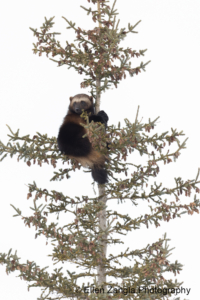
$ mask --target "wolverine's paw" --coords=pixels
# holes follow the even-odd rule
[[[102,118],[106,123],[108,120],[109,119],[107,114],[102,110],[100,111],[99,111],[97,115],[101,117],[102,117]]]
[[[110,147],[111,142],[106,142],[106,145],[108,146],[106,146],[109,151]]]

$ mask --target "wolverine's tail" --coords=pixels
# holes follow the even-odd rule
[[[107,170],[104,168],[97,165],[93,165],[92,168],[92,176],[94,180],[95,181],[99,184],[104,184],[108,182]]]

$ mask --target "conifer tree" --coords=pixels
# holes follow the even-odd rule
[[[127,235],[129,231],[139,229],[144,224],[148,227],[153,224],[158,227],[162,220],[167,222],[185,213],[192,214],[199,211],[200,202],[196,195],[200,191],[198,187],[198,173],[196,179],[184,181],[179,177],[175,179],[175,186],[169,189],[155,182],[148,188],[148,183],[151,178],[156,178],[160,170],[160,163],[168,164],[177,160],[185,146],[186,140],[181,142],[179,138],[184,136],[184,132],[171,129],[171,133],[165,132],[160,135],[152,132],[157,123],[157,119],[144,123],[138,120],[138,110],[134,120],[125,120],[125,127],[110,125],[105,132],[104,125],[89,123],[88,116],[83,114],[87,121],[88,136],[93,146],[104,154],[107,158],[106,166],[109,174],[109,182],[105,185],[98,185],[99,194],[93,198],[88,195],[80,197],[70,197],[59,191],[49,191],[44,188],[38,187],[36,183],[29,184],[28,199],[34,196],[32,209],[34,213],[29,217],[24,216],[21,211],[13,206],[16,212],[16,216],[20,216],[27,226],[35,226],[37,236],[43,235],[54,243],[54,247],[52,255],[54,262],[71,262],[85,270],[80,272],[71,272],[63,268],[55,269],[51,274],[45,268],[41,268],[34,262],[29,261],[25,263],[21,262],[16,252],[0,253],[0,263],[5,264],[7,273],[17,271],[21,278],[29,282],[29,287],[41,287],[42,291],[40,299],[118,299],[122,298],[139,299],[168,299],[175,294],[181,283],[166,278],[165,273],[170,272],[177,274],[183,267],[178,261],[170,262],[168,258],[170,252],[166,235],[158,240],[142,249],[125,249],[116,255],[107,255],[107,247],[123,243],[122,239],[113,238],[113,234]],[[73,68],[80,74],[86,75],[80,87],[90,89],[90,94],[95,98],[95,113],[100,110],[101,94],[113,85],[117,88],[121,80],[126,78],[127,73],[131,76],[138,75],[149,64],[141,62],[137,67],[132,68],[131,59],[143,57],[146,50],[135,51],[130,48],[123,49],[119,44],[129,33],[136,33],[135,29],[139,22],[134,25],[128,24],[128,28],[119,28],[119,22],[115,8],[116,0],[111,4],[106,0],[87,0],[92,7],[81,6],[92,18],[95,24],[94,28],[90,30],[84,30],[71,21],[63,17],[67,24],[67,28],[74,30],[76,37],[74,43],[67,42],[64,46],[56,39],[57,33],[52,31],[53,24],[53,18],[46,19],[39,30],[31,28],[37,39],[33,51],[40,56],[44,53],[59,66],[67,65],[69,69]],[[19,130],[15,133],[8,127],[10,131],[8,144],[0,143],[1,162],[7,155],[17,156],[18,160],[24,159],[28,167],[37,162],[41,167],[43,163],[51,164],[55,169],[58,161],[62,161],[65,168],[56,170],[51,180],[64,180],[69,183],[71,171],[78,171],[81,167],[76,160],[72,160],[60,153],[57,146],[56,137],[50,137],[46,134],[37,133],[32,137],[19,135]],[[118,200],[119,204],[126,205],[126,201],[131,201],[135,207],[140,199],[150,202],[150,213],[134,218],[128,214],[122,214],[114,210],[106,210],[107,201]],[[62,227],[55,223],[48,223],[48,215],[64,213],[74,216],[74,221]],[[148,159],[147,163],[137,165],[133,158],[136,152]],[[191,196],[193,191],[194,200],[186,205],[180,204],[181,195]],[[122,257],[130,260],[130,267],[123,266],[121,262]],[[132,153],[132,163],[127,163],[127,156]],[[170,146],[176,144],[176,151],[171,151]],[[164,199],[170,195],[170,202]]]

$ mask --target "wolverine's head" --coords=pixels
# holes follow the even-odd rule
[[[93,97],[85,94],[78,94],[73,97],[70,97],[70,101],[69,110],[72,112],[80,115],[82,112],[82,110],[89,112],[95,113],[94,112],[93,101]]]

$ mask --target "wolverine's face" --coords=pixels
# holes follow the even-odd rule
[[[73,97],[70,97],[70,108],[77,114],[81,114],[82,112],[82,110],[86,110],[90,109],[93,104],[92,99],[92,97],[90,97],[84,94],[80,94]]]

